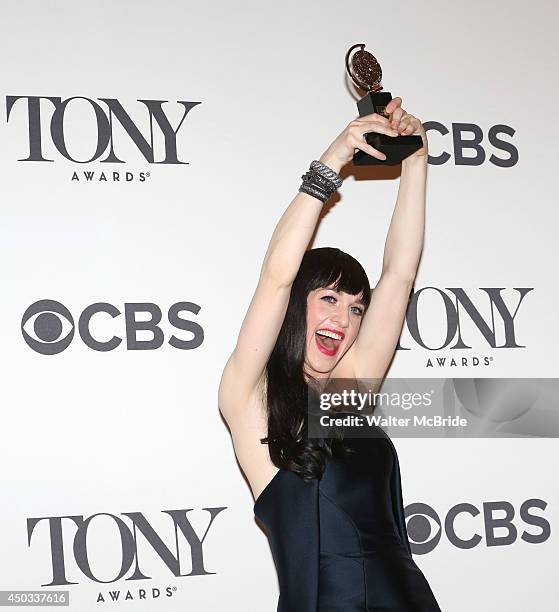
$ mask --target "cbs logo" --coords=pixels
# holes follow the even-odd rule
[[[91,323],[94,316],[104,317],[103,323],[122,317],[122,334],[126,340],[126,349],[131,350],[152,350],[160,348],[165,341],[165,335],[159,325],[162,319],[162,310],[154,303],[125,303],[123,312],[110,303],[96,303],[86,307],[78,318],[77,331],[85,345],[96,351],[105,352],[113,350],[122,343],[123,338],[119,336],[106,337],[106,331],[102,334],[93,332]],[[21,328],[23,337],[28,346],[36,352],[45,355],[53,355],[63,352],[73,340],[76,328],[72,313],[62,304],[54,300],[44,299],[36,302],[29,306],[22,317]],[[199,347],[204,339],[204,330],[198,323],[179,317],[182,312],[199,313],[200,306],[191,302],[177,302],[170,307],[167,314],[168,321],[174,327],[191,333],[193,338],[186,340],[171,335],[167,342],[173,347],[184,350],[190,350]],[[147,332],[149,339],[138,340],[138,332]],[[137,320],[136,314],[147,314],[149,320]]]
[[[534,532],[523,529],[519,535],[519,528],[513,521],[515,514],[514,506],[506,501],[483,502],[481,511],[475,506],[469,503],[460,503],[450,508],[444,519],[444,527],[435,509],[425,503],[412,503],[406,507],[405,512],[408,536],[413,554],[425,554],[431,552],[439,543],[444,532],[451,544],[461,549],[470,549],[476,547],[484,540],[487,547],[512,545],[518,538],[530,543],[542,543],[550,537],[551,530],[550,524],[543,516],[531,513],[533,509],[545,510],[547,503],[540,499],[528,499],[520,505],[519,519],[522,524],[539,528]]]
[[[478,166],[483,164],[486,160],[499,167],[511,167],[517,164],[519,158],[518,149],[508,140],[501,139],[502,134],[511,138],[515,133],[514,129],[506,125],[498,124],[491,127],[485,139],[482,127],[472,123],[452,123],[450,130],[438,121],[428,121],[423,124],[426,132],[434,131],[445,137],[451,133],[452,143],[452,149],[455,165],[460,166]],[[438,138],[433,138],[434,143],[429,145],[430,151],[427,162],[432,165],[442,165],[449,161],[452,156],[445,148],[449,148],[448,138],[443,138],[443,150],[439,155],[433,154],[437,147]],[[492,151],[488,158],[488,149],[497,150],[505,155],[496,155]]]

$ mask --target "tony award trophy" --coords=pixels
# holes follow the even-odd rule
[[[382,69],[376,58],[370,53],[364,50],[365,44],[356,44],[349,49],[345,59],[347,73],[357,87],[368,92],[357,104],[360,117],[374,113],[386,116],[385,108],[393,97],[389,92],[381,91]],[[418,135],[404,135],[392,136],[372,132],[365,134],[366,142],[386,155],[386,160],[380,160],[359,149],[354,155],[353,160],[354,165],[396,165],[423,146],[422,138]],[[360,49],[351,56],[352,51],[356,48]]]

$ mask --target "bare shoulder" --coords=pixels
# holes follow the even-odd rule
[[[261,443],[261,439],[267,437],[266,386],[265,378],[263,374],[250,397],[246,400],[246,404],[234,411],[234,417],[230,417],[227,421],[231,434],[236,457],[248,481],[255,500],[279,470],[272,462],[270,458],[267,444]]]

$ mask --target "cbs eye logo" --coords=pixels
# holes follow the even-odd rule
[[[412,503],[406,507],[405,512],[408,536],[413,554],[425,554],[431,552],[439,543],[444,532],[451,544],[461,549],[472,549],[485,539],[486,547],[511,545],[517,540],[519,532],[513,520],[515,516],[514,506],[506,500],[482,503],[482,511],[470,503],[460,503],[449,509],[443,525],[436,511],[425,503]],[[550,524],[544,516],[531,514],[530,509],[537,508],[544,511],[548,504],[540,499],[528,499],[520,506],[519,517],[524,524],[538,528],[535,533],[523,530],[519,538],[529,543],[542,543],[549,538],[551,531]],[[483,536],[475,531],[482,531]]]
[[[62,304],[53,300],[41,300],[31,305],[25,312],[22,319],[21,327],[23,336],[27,344],[36,352],[46,355],[53,355],[64,351],[70,344],[74,336],[75,328],[74,320],[69,310]]]
[[[407,531],[413,554],[425,554],[433,550],[439,542],[441,538],[442,530],[441,522],[437,514],[434,509],[427,505],[422,503],[414,503],[407,506],[405,511]]]
[[[126,303],[123,313],[114,305],[106,303],[96,303],[87,306],[79,316],[77,328],[80,337],[84,344],[93,350],[104,352],[115,350],[122,342],[124,338],[114,335],[108,339],[102,339],[98,336],[106,336],[106,332],[97,335],[91,322],[94,315],[103,316],[110,321],[115,320],[117,325],[121,324],[127,350],[153,350],[161,347],[165,341],[165,334],[159,325],[162,319],[162,310],[154,303]],[[43,355],[54,355],[63,352],[72,342],[75,334],[76,326],[71,312],[62,304],[54,300],[44,299],[36,302],[27,308],[22,318],[21,329],[24,340],[31,349]],[[200,306],[191,302],[177,302],[170,307],[167,314],[168,321],[173,327],[190,332],[193,338],[187,340],[171,335],[167,343],[176,348],[184,350],[194,349],[201,345],[204,339],[204,330],[198,323],[181,318],[179,314],[186,311],[198,314]],[[136,314],[149,315],[148,320],[137,320]],[[138,332],[144,332],[150,339],[138,339]]]

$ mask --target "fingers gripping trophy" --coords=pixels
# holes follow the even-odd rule
[[[382,69],[377,59],[369,52],[364,50],[365,44],[361,43],[352,46],[347,52],[345,60],[347,73],[356,87],[369,92],[356,103],[361,118],[375,113],[382,117],[389,117],[386,108],[392,99],[391,93],[381,90]],[[353,157],[353,164],[358,165],[396,165],[423,147],[423,141],[421,135],[399,135],[395,136],[383,133],[369,132],[364,135],[365,141],[370,145],[385,155],[385,159],[381,159],[361,150],[356,151]]]

